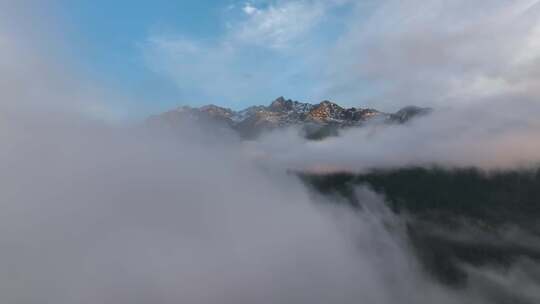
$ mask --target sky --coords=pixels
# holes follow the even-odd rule
[[[406,105],[430,106],[438,108],[458,105],[464,101],[534,90],[537,83],[540,28],[538,0],[453,1],[385,0],[294,0],[213,1],[209,0],[185,1],[107,1],[59,0],[55,1],[1,0],[3,27],[16,34],[18,43],[27,43],[40,50],[40,56],[60,68],[76,72],[85,82],[111,95],[105,105],[122,117],[142,117],[184,105],[197,106],[212,104],[237,109],[270,102],[280,96],[313,103],[328,99],[345,106],[370,107],[386,111],[395,111]]]
[[[466,288],[446,289],[427,277],[405,241],[406,225],[381,206],[385,198],[366,189],[358,188],[363,208],[355,213],[343,206],[313,204],[318,200],[289,170],[363,170],[414,166],[475,167],[490,170],[538,167],[540,151],[540,9],[537,0],[284,0],[268,2],[152,1],[0,0],[0,185],[0,245],[0,303],[8,303],[310,303],[422,303],[493,303],[504,288],[538,303],[537,280],[522,275],[522,266],[537,278],[537,268],[526,264],[515,269],[471,269],[486,276]],[[329,98],[344,105],[363,105],[391,111],[408,104],[434,106],[433,114],[401,126],[374,125],[343,131],[340,137],[315,142],[305,140],[297,130],[277,130],[255,141],[242,141],[233,133],[188,123],[174,130],[140,128],[139,123],[108,123],[146,116],[179,106],[212,103],[234,108],[269,102],[280,95],[311,102]]]
[[[38,36],[52,37],[53,55],[62,60],[68,59],[83,75],[102,86],[112,88],[143,114],[162,111],[181,105],[199,105],[214,103],[234,108],[241,108],[256,104],[265,104],[282,95],[302,100],[316,97],[317,69],[309,67],[309,62],[325,56],[317,50],[319,45],[335,40],[341,28],[340,17],[346,13],[344,1],[215,1],[209,0],[187,1],[104,1],[61,0],[44,2],[24,1],[18,4],[6,2],[11,12],[22,12],[39,27],[27,30]]]
[[[191,35],[199,39],[216,36],[223,28],[219,21],[222,8],[222,1],[99,1],[64,1],[56,7],[56,11],[68,28],[69,33],[66,38],[69,42],[75,57],[87,72],[99,79],[126,92],[130,99],[136,99],[146,108],[150,110],[173,106],[178,103],[193,104],[192,97],[183,93],[183,88],[176,85],[172,79],[153,70],[145,58],[144,50],[146,42],[153,33],[170,32]]]

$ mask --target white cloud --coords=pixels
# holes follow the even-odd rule
[[[424,1],[414,0],[398,1],[384,1],[371,13],[366,16],[364,11],[357,12],[357,16],[365,15],[349,22],[349,31],[341,37],[328,63],[327,85],[332,95],[350,99],[362,99],[366,97],[358,87],[358,83],[380,89],[372,100],[373,104],[419,103],[440,106],[466,101],[470,102],[483,97],[514,93],[529,94],[530,88],[539,82],[540,59],[537,41],[540,22],[540,7],[534,5],[537,1],[526,0],[510,1],[446,1],[440,0]]]
[[[241,9],[243,10],[245,14],[249,15],[253,15],[259,13],[259,10],[254,6],[250,3],[245,3],[244,7]]]
[[[249,2],[235,8],[240,15],[225,21],[227,30],[220,36],[211,41],[199,41],[178,35],[174,36],[155,33],[141,46],[149,66],[152,70],[165,75],[174,81],[185,95],[189,97],[191,103],[207,102],[228,103],[234,107],[238,103],[253,103],[268,102],[277,96],[297,94],[302,86],[307,87],[310,81],[304,70],[306,66],[314,66],[306,62],[320,62],[312,58],[320,56],[318,43],[313,43],[314,38],[320,34],[315,30],[334,8],[344,4],[349,0],[330,1],[322,0],[313,1],[301,0],[281,1],[265,5]]]
[[[122,119],[122,115],[110,104],[106,104],[102,99],[105,95],[110,96],[111,94],[88,79],[63,61],[51,55],[61,51],[56,47],[58,42],[48,33],[44,33],[39,29],[33,28],[29,29],[24,26],[14,27],[23,20],[27,20],[32,13],[24,10],[24,3],[17,3],[22,7],[12,7],[0,3],[0,18],[0,27],[0,119],[13,114],[17,110],[17,115],[26,112],[43,111],[51,114],[60,111],[76,111],[95,118],[110,120]],[[16,15],[23,12],[28,13],[24,17]],[[28,37],[40,37],[41,42]],[[46,48],[49,52],[41,52],[42,48]]]
[[[241,99],[256,98],[262,91],[277,90],[276,96],[298,92],[297,98],[315,102],[322,99],[332,99],[351,106],[370,106],[390,111],[407,104],[429,105],[436,107],[466,102],[474,102],[475,98],[511,94],[540,94],[539,84],[540,74],[540,8],[537,1],[528,0],[506,1],[502,0],[488,1],[397,0],[369,1],[329,0],[291,0],[287,1],[246,3],[238,8],[242,18],[228,20],[228,31],[211,43],[160,36],[151,37],[146,46],[146,54],[160,54],[152,62],[161,61],[161,68],[181,86],[202,91],[211,91],[216,98],[222,92],[224,102]],[[166,45],[198,45],[198,52],[169,52]],[[329,24],[339,22],[343,27],[330,32],[322,39]],[[340,5],[349,5],[348,13],[333,14]],[[288,91],[285,86],[296,81],[297,89]],[[158,37],[163,43],[154,43]],[[213,83],[209,89],[207,83]],[[305,83],[301,89],[299,83]]]
[[[176,83],[182,94],[188,98],[187,102],[193,105],[201,104],[229,102],[229,106],[234,106],[238,99],[255,95],[259,89],[266,72],[261,65],[258,70],[252,71],[252,67],[246,65],[242,60],[237,48],[224,43],[218,44],[205,44],[181,37],[163,37],[157,36],[149,39],[143,47],[148,66],[156,72],[165,75]],[[197,95],[196,99],[192,98]]]
[[[495,106],[497,99],[492,99],[475,112],[439,112],[408,127],[393,127],[375,134],[369,129],[350,130],[344,137],[321,142],[288,141],[284,136],[254,144],[274,152],[268,163],[252,161],[236,138],[209,136],[192,125],[178,130],[180,134],[146,133],[139,129],[117,128],[90,122],[75,114],[52,116],[43,110],[53,104],[55,114],[66,108],[84,109],[87,104],[76,99],[89,93],[69,79],[78,77],[72,74],[62,75],[65,68],[39,57],[43,45],[21,46],[11,35],[0,35],[4,47],[0,52],[0,109],[5,116],[0,119],[0,180],[3,186],[0,196],[0,243],[4,245],[0,261],[0,303],[220,303],[344,303],[437,303],[492,303],[475,299],[476,290],[446,289],[433,283],[418,266],[408,247],[402,244],[396,220],[366,209],[355,212],[315,205],[303,185],[284,169],[319,164],[359,169],[377,165],[395,166],[432,161],[455,165],[511,166],[537,160],[540,154],[538,104],[525,99],[517,107]],[[537,64],[526,70],[515,68],[532,62],[537,56],[508,62],[517,53],[473,31],[471,39],[460,32],[449,41],[422,36],[414,27],[407,27],[394,36],[385,31],[383,36],[390,46],[404,45],[404,57],[400,60],[392,50],[377,57],[382,41],[374,39],[372,59],[387,59],[398,68],[411,67],[395,77],[405,77],[416,69],[430,76],[437,62],[447,71],[435,79],[444,83],[447,76],[461,76],[460,70],[493,79],[501,78],[510,83],[534,83]],[[181,83],[192,83],[220,90],[236,84],[228,93],[242,89],[241,78],[228,72],[238,58],[236,47],[225,42],[208,45],[184,39],[153,38],[149,42],[163,59],[157,66],[177,75]],[[502,32],[505,37],[523,47],[522,34],[530,38],[529,30],[535,19],[531,17],[525,23]],[[459,43],[449,55],[443,52],[446,48],[434,48],[435,54],[423,54],[437,42]],[[378,66],[369,71],[385,78],[393,76],[391,68]],[[6,115],[6,107],[14,112],[32,110],[34,117]],[[361,195],[362,200],[382,205],[381,198],[371,194]],[[480,54],[502,60],[502,68],[482,59]],[[493,48],[480,53],[473,42]],[[255,81],[263,84],[275,78],[269,77]],[[539,95],[519,90],[531,99]],[[496,22],[495,30],[506,29]],[[362,50],[353,47],[350,54]],[[484,86],[498,86],[488,82]],[[467,299],[460,297],[469,292]]]
[[[264,9],[257,9],[251,5],[247,5],[244,10],[249,16],[247,20],[238,24],[233,33],[231,33],[233,37],[242,43],[255,44],[260,46],[278,49],[292,47],[291,43],[300,38],[316,26],[323,16],[325,12],[325,8],[322,4],[317,2],[295,1],[291,1],[275,5],[271,5]]]
[[[77,115],[52,117],[38,111],[33,119],[1,119],[0,180],[4,188],[0,193],[0,243],[4,245],[0,261],[0,303],[162,303],[166,304],[311,303],[355,304],[360,298],[368,303],[459,303],[460,291],[447,290],[438,286],[422,272],[401,238],[399,222],[385,211],[382,199],[371,192],[361,193],[361,201],[380,207],[356,212],[331,204],[316,204],[306,187],[295,177],[282,168],[264,168],[242,152],[235,137],[209,135],[190,123],[171,134],[161,129],[153,132],[139,128],[117,128],[88,121]],[[415,289],[421,289],[423,293],[410,293]],[[52,102],[44,96],[43,102]]]
[[[376,168],[398,168],[410,166],[430,166],[434,165],[451,168],[460,167],[475,167],[488,170],[534,168],[540,164],[540,142],[535,139],[540,132],[540,124],[538,120],[540,113],[540,102],[525,98],[515,98],[511,100],[490,99],[469,101],[468,107],[453,109],[438,109],[429,115],[418,119],[406,125],[388,126],[374,125],[342,131],[340,136],[319,142],[308,141],[300,138],[298,130],[287,132],[282,131],[271,134],[259,141],[246,144],[247,149],[253,149],[253,154],[262,155],[285,167],[300,170],[315,170],[359,172]]]
[[[264,47],[279,49],[293,48],[298,47],[298,43],[320,24],[329,14],[333,9],[342,5],[353,2],[350,0],[289,0],[270,4],[263,8],[258,8],[249,2],[244,5],[243,11],[249,16],[247,20],[239,22],[231,35],[243,43],[254,44]]]

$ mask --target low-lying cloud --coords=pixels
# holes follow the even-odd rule
[[[384,208],[384,199],[365,189],[358,189],[364,211],[321,205],[319,201],[339,199],[316,197],[287,169],[348,170],[360,171],[375,167],[398,167],[412,165],[478,166],[484,168],[510,168],[537,164],[540,147],[534,139],[539,132],[535,69],[512,68],[492,69],[490,60],[482,70],[509,76],[503,82],[518,83],[518,89],[462,101],[470,106],[454,109],[438,108],[430,115],[405,126],[372,126],[344,131],[342,136],[319,142],[308,142],[300,139],[295,131],[275,132],[255,142],[243,143],[232,134],[208,134],[206,129],[191,125],[172,133],[130,126],[114,126],[92,120],[92,107],[103,104],[89,97],[78,77],[61,77],[56,64],[19,45],[13,37],[0,33],[0,45],[7,45],[0,54],[0,61],[6,69],[0,72],[0,145],[0,184],[0,242],[3,252],[0,258],[0,300],[7,303],[210,303],[462,303],[483,303],[484,292],[473,286],[463,290],[451,290],[437,284],[421,270],[404,237],[402,223]],[[388,82],[399,89],[418,83],[404,81],[408,67],[412,71],[418,65],[422,75],[429,79],[436,62],[447,62],[445,57],[419,58],[414,66],[407,62],[415,51],[409,49],[396,67],[400,71]],[[397,52],[385,56],[367,52],[381,80],[392,76],[382,64],[395,62]],[[496,60],[506,60],[506,50],[499,51],[499,45],[486,38],[488,46],[496,49]],[[475,52],[463,52],[463,57],[485,66]],[[420,87],[414,93],[430,98],[438,94]],[[524,277],[518,274],[501,283],[508,286]],[[435,82],[432,88],[448,90],[447,82]],[[469,74],[454,73],[454,65],[448,64],[453,79]],[[490,271],[479,271],[478,277],[501,275]],[[458,71],[461,57],[452,55],[449,62],[456,62]],[[388,46],[403,40],[391,36]],[[524,284],[532,300],[536,295]]]
[[[271,133],[258,141],[245,143],[246,149],[259,157],[263,161],[276,162],[291,169],[327,172],[343,171],[348,172],[358,172],[378,168],[397,168],[411,166],[473,167],[489,170],[530,168],[540,165],[540,145],[535,138],[540,132],[540,125],[537,120],[540,110],[538,102],[521,96],[513,96],[499,100],[489,99],[482,103],[475,101],[473,105],[462,108],[438,109],[426,116],[418,118],[404,125],[386,125],[376,124],[341,131],[339,137],[329,138],[323,141],[309,141],[302,138],[299,131],[294,129]]]
[[[397,300],[412,303],[454,303],[458,295],[432,283],[422,274],[402,238],[386,230],[388,223],[398,228],[399,222],[382,213],[357,213],[347,209],[316,204],[301,182],[283,170],[267,170],[243,155],[237,146],[222,143],[194,142],[186,135],[173,137],[136,129],[122,129],[89,123],[74,124],[72,120],[43,121],[16,121],[0,131],[0,139],[4,147],[0,155],[2,190],[1,194],[0,239],[4,252],[0,261],[1,300],[6,302],[105,303],[292,303],[357,303],[358,299],[371,303],[393,303]],[[382,207],[381,199],[369,193],[364,199]],[[409,293],[419,288],[423,293]]]
[[[243,151],[239,140],[233,134],[216,136],[192,125],[173,133],[130,126],[114,126],[94,120],[86,109],[95,99],[72,98],[81,94],[78,77],[66,82],[57,76],[55,64],[36,53],[9,52],[3,57],[21,77],[16,77],[11,73],[2,73],[1,78],[5,88],[2,94],[0,129],[0,185],[0,242],[4,251],[0,260],[0,301],[5,302],[44,303],[238,303],[355,303],[360,299],[373,303],[393,303],[398,299],[414,303],[429,302],[433,299],[455,304],[455,294],[433,283],[422,274],[402,238],[387,231],[382,221],[386,216],[359,214],[345,208],[325,207],[314,202],[313,197],[297,178],[278,167],[271,170],[255,161]],[[420,287],[425,292],[411,295],[409,291]],[[380,198],[372,195],[368,198],[380,204]],[[40,62],[39,74],[34,63]],[[390,223],[400,224],[391,218]]]

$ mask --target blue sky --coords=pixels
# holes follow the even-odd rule
[[[59,20],[59,27],[63,29],[67,49],[84,73],[119,91],[144,112],[156,112],[183,104],[196,105],[214,103],[235,108],[268,103],[274,98],[283,95],[302,100],[322,97],[316,90],[318,69],[309,65],[325,56],[322,44],[332,43],[344,28],[339,17],[346,15],[345,6],[331,1],[219,1],[215,0],[175,1],[166,0],[150,1],[62,0],[47,8]],[[254,29],[250,32],[248,27],[257,27],[264,22],[275,22],[266,28]],[[190,52],[181,48],[193,48],[198,50]]]
[[[106,106],[132,117],[142,117],[184,105],[198,106],[211,103],[236,109],[258,104],[267,104],[280,96],[313,103],[328,99],[345,106],[370,107],[385,111],[394,111],[406,105],[441,107],[507,94],[527,93],[540,87],[529,74],[536,74],[540,49],[540,5],[538,0],[452,0],[254,0],[250,1],[226,0],[157,0],[153,1],[131,0],[54,0],[7,0],[0,3],[0,44],[5,33],[42,60],[55,66],[56,72],[90,84],[108,93],[103,99]],[[0,47],[0,60],[18,62],[10,55],[16,54],[4,55]],[[28,74],[33,83],[43,80]]]
[[[151,34],[158,31],[181,33],[202,39],[211,39],[220,33],[223,29],[222,19],[223,1],[137,1],[119,0],[115,1],[99,0],[92,1],[78,0],[66,0],[56,6],[62,20],[68,28],[67,37],[73,52],[83,67],[88,73],[114,87],[123,90],[127,95],[151,110],[155,107],[159,109],[179,103],[190,103],[189,96],[183,96],[181,90],[170,79],[151,70],[144,59],[142,46]]]

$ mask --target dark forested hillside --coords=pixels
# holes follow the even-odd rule
[[[467,275],[463,268],[467,264],[476,266],[491,265],[507,268],[524,259],[540,260],[540,170],[525,170],[485,172],[474,168],[454,169],[412,167],[390,170],[376,170],[362,174],[342,174],[320,175],[300,174],[301,178],[308,186],[325,195],[339,195],[355,208],[362,208],[362,202],[355,193],[358,186],[365,186],[384,196],[389,208],[401,216],[407,223],[407,234],[427,271],[439,278],[443,282],[458,286],[467,281]]]

